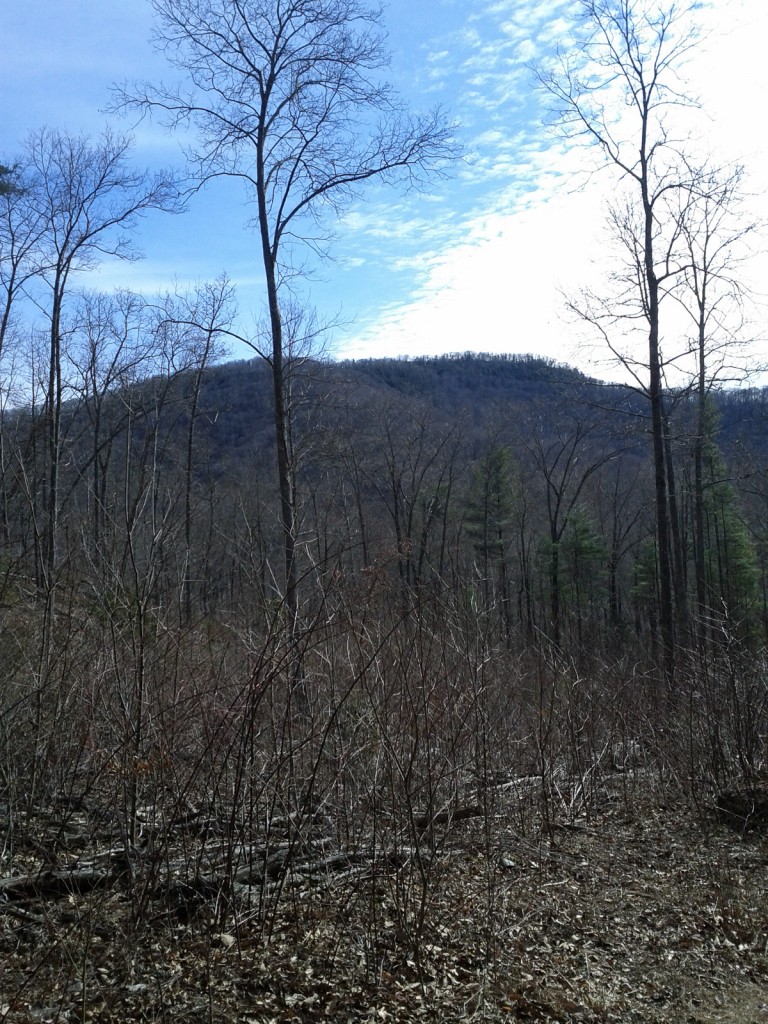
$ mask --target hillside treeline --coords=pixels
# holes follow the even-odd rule
[[[428,600],[458,608],[487,640],[519,652],[532,646],[564,652],[569,659],[629,657],[652,665],[657,653],[657,595],[646,403],[627,389],[590,380],[570,368],[536,358],[468,355],[414,360],[374,360],[358,363],[299,362],[292,378],[292,463],[300,509],[298,545],[303,620],[312,621],[321,606],[365,597],[366,606],[394,616]],[[55,578],[46,577],[51,541],[49,446],[44,443],[44,409],[5,410],[3,423],[2,510],[4,605],[32,604],[51,586],[75,603],[142,608],[167,623],[192,627],[208,621],[259,633],[268,628],[280,603],[280,545],[269,377],[259,361],[196,368],[187,364],[116,387],[95,358],[71,381],[61,420]],[[758,647],[766,636],[765,549],[765,392],[755,389],[720,393],[710,398],[711,430],[706,440],[705,604],[697,603],[692,459],[696,423],[689,395],[675,394],[670,426],[669,456],[682,587],[678,591],[683,651],[704,653],[725,643]]]

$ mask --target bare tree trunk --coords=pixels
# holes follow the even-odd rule
[[[649,383],[648,394],[651,411],[656,509],[656,523],[660,592],[660,619],[664,676],[669,687],[673,685],[675,669],[675,631],[673,599],[669,512],[664,441],[664,418],[662,368],[659,344],[660,329],[659,282],[656,270],[656,260],[654,240],[654,198],[651,194],[649,162],[654,149],[647,137],[649,126],[649,101],[644,94],[641,109],[640,134],[640,157],[637,178],[640,189],[643,218],[643,274],[646,288],[647,302],[649,365]],[[631,53],[632,40],[626,35],[624,41]]]
[[[688,606],[686,588],[685,554],[681,530],[682,521],[677,502],[677,492],[669,420],[665,413],[664,418],[664,441],[669,507],[669,514],[672,551],[673,590],[675,605],[676,624],[678,632],[678,642],[687,635],[688,623]]]
[[[290,437],[290,405],[283,353],[283,333],[275,283],[269,290],[269,300],[273,347],[271,362],[274,410],[276,454],[281,517],[284,571],[284,603],[290,631],[294,634],[298,621],[298,585],[295,553],[296,545],[297,517]]]
[[[706,590],[706,543],[704,489],[704,451],[707,429],[704,348],[700,343],[699,378],[697,392],[697,422],[694,446],[694,494],[695,564],[697,615],[697,630],[700,654],[704,654],[707,646],[709,613]],[[700,341],[704,332],[704,325],[700,324]]]

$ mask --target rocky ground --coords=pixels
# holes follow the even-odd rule
[[[764,829],[738,830],[707,804],[695,808],[670,789],[645,785],[639,775],[617,778],[585,814],[520,815],[516,787],[501,788],[486,812],[447,821],[417,845],[348,854],[317,846],[311,857],[262,858],[260,872],[236,887],[226,911],[221,889],[182,882],[166,848],[166,874],[123,863],[94,827],[85,835],[86,813],[69,814],[54,874],[45,840],[46,815],[15,823],[13,853],[2,861],[0,889],[0,1020],[12,1024],[82,1021],[257,1024],[326,1021],[514,1021],[768,1024],[768,839]],[[202,864],[194,835],[178,839],[187,874],[197,855],[197,880]]]

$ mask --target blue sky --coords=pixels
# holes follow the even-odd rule
[[[407,195],[374,188],[337,223],[333,262],[318,268],[307,288],[322,317],[339,317],[347,326],[335,332],[333,350],[340,356],[410,355],[467,350],[539,353],[609,374],[598,362],[604,352],[569,319],[563,297],[587,286],[599,289],[610,255],[603,226],[604,206],[614,180],[604,173],[583,183],[584,152],[555,139],[541,124],[545,100],[536,90],[527,64],[547,57],[566,36],[574,4],[566,0],[391,0],[384,15],[393,55],[391,79],[415,108],[442,103],[457,121],[465,158],[425,194]],[[0,159],[10,160],[27,132],[45,124],[76,132],[96,133],[104,124],[110,84],[127,79],[170,77],[165,63],[149,44],[153,12],[145,0],[28,0],[5,11],[0,26],[0,122],[4,126]],[[720,159],[745,161],[755,218],[768,216],[768,158],[762,125],[768,94],[768,71],[762,50],[768,34],[768,7],[763,0],[714,0],[697,15],[707,35],[688,72],[692,90],[702,96],[707,114],[697,126]],[[185,215],[148,217],[138,233],[145,260],[132,264],[108,264],[82,284],[108,289],[122,285],[150,294],[227,274],[237,286],[243,326],[258,318],[262,302],[256,238],[244,227],[248,214],[238,187],[217,185],[200,194]],[[178,160],[178,142],[144,121],[136,130],[136,162],[154,166]],[[744,270],[749,284],[768,281],[764,259],[757,258]]]

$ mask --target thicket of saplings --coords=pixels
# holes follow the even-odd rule
[[[371,891],[386,891],[404,944],[419,948],[438,897],[440,856],[455,840],[455,823],[471,818],[478,827],[487,877],[494,878],[502,828],[533,842],[556,842],[561,823],[589,823],[603,806],[606,780],[620,778],[624,800],[664,788],[709,813],[720,790],[756,786],[765,770],[768,692],[758,618],[748,628],[712,601],[706,630],[698,629],[694,599],[678,636],[676,675],[669,680],[659,668],[648,554],[653,519],[638,487],[623,575],[609,587],[608,545],[599,532],[599,502],[616,491],[615,460],[600,460],[570,507],[577,533],[563,532],[556,578],[545,534],[547,486],[538,491],[533,469],[499,477],[491,468],[526,456],[519,441],[490,461],[457,444],[454,423],[427,440],[423,418],[390,417],[389,445],[356,452],[348,431],[307,434],[325,439],[307,454],[297,481],[302,503],[299,623],[288,623],[280,594],[280,535],[269,461],[259,461],[250,480],[219,480],[201,445],[188,463],[189,415],[160,439],[161,417],[138,416],[134,390],[116,398],[129,413],[90,458],[81,436],[62,434],[60,504],[55,520],[46,512],[47,450],[37,445],[35,416],[10,417],[4,453],[0,753],[3,865],[35,864],[31,890],[85,891],[94,886],[122,886],[135,934],[160,921],[181,919],[216,934],[247,925],[269,934],[297,882],[358,870],[366,897],[347,912],[366,927],[367,970],[376,975],[379,912]],[[617,586],[624,589],[625,622],[610,622]],[[552,587],[558,586],[559,639],[553,640]],[[585,572],[571,571],[580,536]]]

